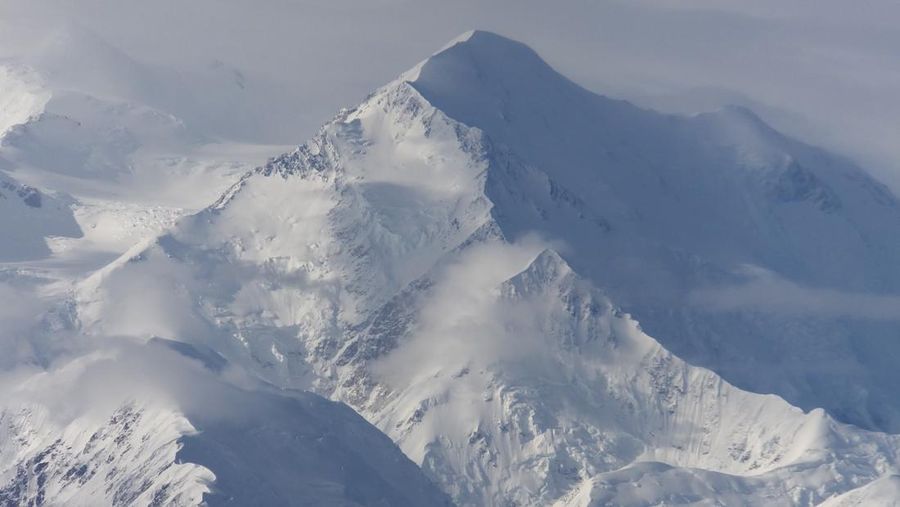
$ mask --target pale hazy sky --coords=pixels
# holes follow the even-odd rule
[[[748,105],[781,129],[855,157],[898,190],[900,181],[900,2],[884,0],[743,0],[633,0],[629,1],[539,0],[334,0],[315,2],[299,0],[0,0],[0,58],[24,51],[10,40],[33,39],[63,26],[89,31],[140,63],[184,75],[217,67],[239,70],[249,89],[267,90],[234,111],[235,118],[247,114],[246,129],[236,134],[274,143],[299,143],[341,107],[353,104],[460,33],[473,28],[492,30],[529,44],[559,70],[587,88],[650,105],[683,111],[706,110],[731,101]]]

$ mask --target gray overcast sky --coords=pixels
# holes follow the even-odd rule
[[[350,106],[460,33],[473,28],[493,30],[531,45],[559,70],[590,89],[657,107],[685,112],[713,108],[723,103],[747,104],[779,128],[859,159],[896,189],[900,188],[900,2],[883,0],[743,0],[668,0],[595,1],[581,0],[442,0],[335,0],[316,2],[300,0],[0,0],[0,19],[8,36],[16,31],[34,38],[63,26],[86,28],[139,62],[185,75],[221,62],[240,71],[250,87],[270,90],[246,104],[247,125],[258,141],[299,143],[342,106]],[[7,41],[0,57],[22,50]]]

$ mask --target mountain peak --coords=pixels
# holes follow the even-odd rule
[[[490,31],[476,29],[465,32],[452,39],[413,69],[417,73],[425,65],[435,67],[454,62],[462,64],[461,60],[473,63],[478,60],[494,59],[500,56],[520,58],[524,56],[533,61],[543,62],[537,54],[525,44]],[[417,80],[418,74],[407,80],[412,81]],[[508,63],[514,63],[516,59],[510,59]]]
[[[455,46],[460,45],[482,51],[503,49],[512,50],[524,50],[534,53],[528,46],[518,41],[493,32],[479,29],[475,29],[463,33],[452,40],[435,54],[441,53]]]
[[[533,80],[539,78],[545,79],[557,74],[531,48],[524,44],[492,32],[480,30],[473,30],[461,34],[414,68],[402,76],[403,80],[411,83],[421,91],[439,87],[462,86],[466,96],[470,96],[479,89],[494,89],[504,82],[523,79]]]
[[[566,124],[570,119],[583,117],[584,105],[599,100],[605,103],[613,101],[591,94],[557,72],[534,51],[524,44],[490,32],[473,31],[463,34],[401,77],[432,105],[457,121],[482,130],[494,140],[514,148],[526,148],[536,140],[531,137],[545,137],[544,127],[558,123]],[[527,128],[531,132],[520,132]]]
[[[506,289],[520,295],[540,293],[550,287],[562,285],[565,280],[571,280],[570,276],[574,273],[569,265],[555,250],[549,248],[542,251],[531,263],[527,268],[510,279],[505,283]]]
[[[462,33],[449,41],[440,49],[433,54],[436,55],[441,53],[458,45],[481,45],[485,46],[492,45],[502,45],[525,46],[522,43],[498,34],[494,32],[478,29],[474,29]]]

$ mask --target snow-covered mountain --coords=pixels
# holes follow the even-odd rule
[[[213,136],[190,108],[180,106],[180,100],[195,104],[181,80],[194,79],[194,85],[217,80],[228,71],[223,63],[198,71],[196,76],[178,76],[139,62],[86,29],[71,25],[21,38],[28,41],[27,48],[0,56],[0,178],[14,180],[47,196],[60,194],[61,219],[33,208],[0,214],[0,229],[6,238],[16,238],[17,248],[0,244],[0,261],[50,259],[51,263],[82,267],[68,270],[77,274],[102,267],[144,237],[158,234],[180,217],[207,206],[242,173],[283,148],[248,144],[244,141]],[[209,94],[228,94],[229,86],[209,87]],[[4,34],[13,30],[2,20]],[[4,37],[4,50],[11,41]]]
[[[663,115],[592,94],[558,75],[527,47],[491,33],[472,31],[350,109],[342,111],[312,140],[243,177],[209,208],[182,219],[163,235],[145,241],[79,284],[73,297],[79,331],[93,337],[164,338],[218,353],[236,368],[279,388],[310,390],[348,404],[390,437],[459,505],[817,505],[845,505],[891,497],[900,449],[898,437],[869,430],[897,431],[900,409],[893,396],[900,383],[894,366],[900,347],[893,342],[900,289],[900,213],[896,197],[849,161],[782,136],[746,110],[733,108],[693,117]]]
[[[893,394],[900,385],[893,364],[900,275],[895,260],[900,249],[900,208],[894,195],[848,161],[781,136],[744,109],[733,109],[691,117],[664,116],[591,94],[559,76],[526,47],[479,34],[468,44],[457,44],[421,65],[411,85],[429,102],[459,122],[481,129],[493,142],[510,150],[524,164],[544,173],[560,193],[585,210],[579,213],[609,225],[607,234],[597,234],[594,227],[536,203],[530,217],[522,213],[521,199],[505,181],[491,188],[497,219],[508,237],[537,230],[570,246],[567,258],[578,271],[609,291],[620,305],[636,315],[646,329],[676,353],[694,363],[711,367],[740,386],[756,391],[777,393],[805,408],[825,407],[847,421],[872,428],[896,430],[898,422]]]
[[[444,505],[450,501],[388,438],[347,407],[311,394],[236,381],[217,354],[153,338],[145,347],[132,344],[126,337],[84,337],[75,326],[70,281],[107,263],[144,236],[154,236],[180,216],[208,205],[244,172],[274,149],[201,135],[195,125],[167,111],[174,104],[158,93],[177,91],[179,100],[185,100],[179,79],[189,79],[195,87],[237,71],[220,62],[197,75],[162,77],[86,31],[73,27],[14,59],[0,59],[0,391],[0,505],[195,505],[199,504],[362,505]],[[159,344],[163,343],[213,369],[205,371]],[[197,121],[197,115],[176,106],[175,111]]]
[[[229,369],[220,355],[181,344],[156,339],[143,346],[113,342],[101,351],[81,356],[47,371],[20,372],[13,385],[4,384],[5,395],[0,416],[0,505],[200,505],[399,505],[449,505],[449,501],[392,442],[347,407],[308,393],[279,393],[267,387],[241,388],[220,379]]]

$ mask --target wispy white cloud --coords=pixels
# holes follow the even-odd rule
[[[752,279],[743,284],[705,289],[694,292],[691,296],[691,303],[712,311],[728,311],[745,310],[779,314],[881,320],[900,321],[900,295],[889,295],[847,292],[826,288],[806,287],[768,272],[757,272]]]
[[[400,348],[378,362],[373,370],[391,385],[400,385],[419,375],[454,374],[465,367],[485,367],[484,361],[500,362],[513,359],[539,361],[542,356],[534,351],[544,343],[535,319],[545,309],[541,304],[525,301],[514,304],[504,301],[499,297],[498,288],[505,281],[524,270],[549,245],[536,237],[530,237],[514,244],[491,242],[473,247],[437,274],[434,286],[419,311],[416,327]]]

